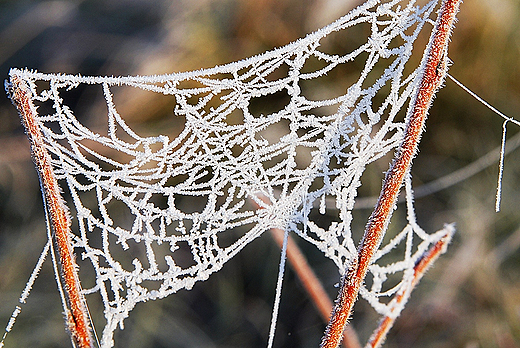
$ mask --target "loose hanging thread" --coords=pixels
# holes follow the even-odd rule
[[[477,100],[492,111],[498,115],[505,119],[502,128],[503,128],[501,141],[501,145],[499,165],[499,170],[497,184],[497,188],[495,204],[495,211],[498,212],[500,211],[501,200],[502,196],[502,186],[504,165],[504,161],[506,149],[506,127],[508,122],[510,122],[520,126],[520,121],[517,120],[504,114],[480,97],[452,76],[449,74],[446,75],[460,87]]]
[[[501,144],[500,157],[499,166],[499,170],[496,196],[495,211],[498,212],[500,211],[501,196],[502,188],[502,184],[504,165],[504,161],[505,153],[507,122],[510,120],[504,120],[502,128],[503,128]]]

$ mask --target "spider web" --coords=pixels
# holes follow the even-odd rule
[[[95,284],[83,284],[85,294],[99,294],[103,300],[106,323],[101,342],[102,347],[113,346],[113,333],[138,303],[163,298],[182,289],[191,289],[196,282],[205,280],[252,241],[271,228],[283,229],[314,245],[335,263],[341,274],[357,254],[351,227],[355,200],[366,167],[395,149],[402,140],[405,123],[403,110],[417,86],[417,62],[410,62],[414,44],[425,24],[430,24],[437,0],[419,6],[415,1],[368,1],[339,20],[287,46],[241,61],[209,69],[161,76],[111,77],[90,77],[49,74],[13,69],[10,76],[17,75],[28,83],[35,104],[39,106],[38,122],[58,180],[63,189],[73,216],[74,247],[80,259],[88,260],[95,275]],[[382,315],[397,315],[383,298],[392,296],[410,281],[415,263],[426,249],[445,235],[445,230],[429,235],[417,225],[413,211],[411,185],[408,181],[408,225],[379,250],[370,269],[373,280],[362,288],[360,294]],[[138,89],[170,97],[173,108],[172,122],[181,120],[182,126],[174,137],[167,134],[144,136],[130,127],[116,105],[117,93],[122,88]],[[67,96],[86,85],[104,96],[104,129],[95,131],[75,109]],[[333,37],[345,30],[359,28],[368,38],[342,54],[327,53],[336,43]],[[340,90],[327,87],[327,75],[336,76],[350,69],[358,69],[357,78],[345,82]],[[263,112],[262,105],[271,96],[280,107],[274,111]],[[385,256],[403,244],[401,259],[385,261]],[[320,218],[326,210],[336,218],[325,226]],[[389,286],[384,282],[394,274],[401,274],[399,281]],[[316,92],[315,81],[324,81],[324,91]]]

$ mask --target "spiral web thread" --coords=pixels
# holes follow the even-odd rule
[[[437,1],[430,1],[420,6],[414,1],[368,1],[339,20],[287,46],[241,61],[209,69],[161,76],[113,77],[92,77],[46,74],[32,71],[13,69],[10,76],[17,75],[29,84],[35,105],[40,105],[38,120],[58,180],[66,195],[73,217],[74,246],[79,259],[89,261],[95,274],[95,284],[83,284],[85,294],[99,294],[103,300],[106,323],[101,341],[103,347],[113,346],[113,333],[137,303],[163,298],[182,289],[191,289],[197,281],[206,280],[249,243],[272,227],[294,233],[315,246],[336,264],[341,274],[357,253],[351,230],[352,212],[362,176],[367,166],[396,148],[402,139],[405,121],[400,113],[417,86],[418,69],[405,67],[412,54],[414,42],[425,25],[429,26]],[[429,235],[416,224],[413,210],[411,185],[407,184],[408,225],[377,252],[370,270],[372,279],[359,292],[381,315],[395,316],[400,313],[383,298],[393,296],[411,281],[414,265],[427,248],[446,234],[445,230]],[[172,100],[174,119],[183,119],[183,127],[178,136],[142,136],[128,126],[116,107],[117,89],[130,87],[164,95]],[[103,94],[106,103],[104,132],[91,130],[67,103],[65,95],[85,84]],[[345,83],[340,92],[330,89],[325,92],[336,95],[324,98],[307,84],[361,60],[362,70],[354,82]],[[368,39],[343,55],[326,53],[325,40],[337,33],[361,25],[369,28]],[[272,95],[283,96],[284,105],[276,111],[263,114],[253,107]],[[402,244],[404,251],[398,260],[388,264],[381,259]],[[393,274],[403,274],[397,285],[385,286],[385,281]],[[335,217],[327,227],[319,217],[327,212]]]

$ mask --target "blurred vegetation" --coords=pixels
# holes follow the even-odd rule
[[[339,17],[355,6],[358,1],[310,0],[161,0],[7,1],[0,1],[0,75],[5,80],[9,67],[26,67],[44,72],[79,73],[86,75],[114,75],[159,74],[210,67],[250,56],[293,41]],[[494,212],[498,157],[496,163],[468,179],[446,189],[415,200],[420,225],[430,232],[437,230],[446,222],[457,222],[457,236],[448,251],[426,275],[390,334],[385,347],[520,347],[520,150],[506,156],[501,213]],[[280,252],[266,234],[247,248],[207,281],[164,300],[138,305],[125,322],[125,330],[117,333],[116,342],[118,347],[262,347],[266,344]],[[6,97],[0,99],[0,327],[6,324],[46,239],[45,224],[38,179],[30,158],[29,146],[15,110]],[[474,0],[463,3],[449,51],[453,63],[450,73],[504,113],[517,118],[520,102],[520,0]],[[449,80],[436,97],[413,170],[414,184],[418,186],[449,174],[475,161],[500,145],[502,120]],[[71,347],[63,326],[61,302],[56,287],[51,263],[47,260],[33,291],[6,343],[8,347]],[[280,316],[275,343],[276,347],[317,347],[324,325],[292,272],[288,269],[284,285]],[[171,113],[171,107],[144,99],[134,99],[128,105],[133,122],[149,122],[157,127],[157,115]],[[332,297],[336,297],[337,270],[312,247],[301,245]],[[353,325],[364,342],[374,325],[375,316],[361,300],[355,308]],[[373,182],[366,182],[368,195],[377,194],[382,176],[373,175]],[[370,211],[361,210],[357,226],[363,226]],[[516,126],[508,125],[508,139],[519,133]],[[94,305],[91,309],[95,318],[102,310]],[[88,96],[83,96],[78,105],[89,104]]]

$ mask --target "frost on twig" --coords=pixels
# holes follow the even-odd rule
[[[416,94],[411,100],[407,118],[407,124],[403,140],[391,165],[389,170],[386,174],[378,201],[369,220],[363,237],[358,248],[358,257],[345,274],[331,318],[321,343],[321,348],[333,348],[338,347],[341,340],[342,334],[370,265],[387,229],[398,195],[406,174],[409,172],[412,161],[417,151],[421,135],[424,129],[427,113],[436,92],[443,82],[447,70],[447,51],[449,39],[461,0],[444,0],[421,65],[421,71],[418,76],[419,82]]]

